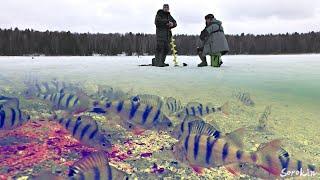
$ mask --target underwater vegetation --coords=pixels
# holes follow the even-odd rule
[[[248,132],[248,127],[239,127],[231,131],[226,131],[220,127],[218,121],[212,118],[216,115],[227,116],[235,112],[228,100],[218,106],[212,102],[189,102],[185,104],[175,97],[164,97],[154,94],[132,93],[108,86],[99,85],[95,92],[89,92],[79,83],[72,83],[56,80],[42,81],[29,79],[24,82],[24,89],[18,93],[7,93],[7,90],[0,91],[0,163],[0,179],[47,179],[163,179],[167,178],[178,179],[215,179],[254,178],[269,179],[282,178],[282,174],[289,177],[298,176],[295,172],[302,169],[312,175],[319,171],[318,167],[305,159],[299,160],[299,155],[293,155],[287,151],[280,139],[269,139],[265,142],[258,142],[255,148],[248,148],[244,138]],[[266,130],[269,125],[271,110],[271,106],[267,106],[256,121],[259,130]],[[255,104],[248,93],[238,93],[237,98],[245,108],[253,109]],[[261,136],[260,132],[254,132],[254,136]]]

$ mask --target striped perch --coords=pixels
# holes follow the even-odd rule
[[[212,113],[221,112],[225,114],[228,114],[228,109],[229,107],[228,102],[223,105],[220,107],[215,107],[210,103],[204,106],[202,103],[194,102],[189,102],[186,107],[176,114],[176,117],[181,120],[184,120],[186,117],[191,116],[195,116],[202,117]]]
[[[215,137],[215,138],[219,138],[222,134],[219,128],[216,124],[212,124],[207,123],[202,119],[196,116],[188,116],[183,122],[176,126],[171,134],[173,138],[180,139],[183,135],[188,134],[202,134]]]
[[[178,112],[182,110],[183,108],[183,107],[180,101],[175,99],[176,98],[171,97],[167,97],[166,99],[165,97],[165,102],[163,108],[163,110],[169,114],[170,115]]]
[[[19,103],[19,99],[14,97],[8,97],[0,95],[0,107],[6,106],[7,107],[20,108]]]
[[[254,106],[255,104],[251,97],[249,93],[245,92],[237,92],[239,93],[234,93],[233,96],[245,105],[248,106]]]
[[[154,107],[159,108],[161,109],[164,103],[163,100],[163,98],[159,96],[150,94],[138,94],[138,95],[131,97],[131,100],[135,101],[135,100],[142,104],[145,104],[150,105]]]
[[[28,115],[23,114],[20,109],[18,109],[10,107],[3,107],[1,108],[0,109],[0,130],[11,130],[23,125],[24,124],[30,120],[30,116]]]
[[[266,170],[273,175],[280,176],[281,171],[284,169],[284,171],[294,169],[292,170],[297,170],[302,168],[312,170],[310,171],[315,171],[315,167],[312,165],[303,165],[302,161],[296,160],[292,160],[287,157],[281,156],[277,153],[280,148],[280,140],[275,140],[270,142],[266,144],[257,151],[253,152],[244,151],[241,147],[232,141],[237,133],[231,133],[224,137],[216,138],[212,136],[195,134],[187,134],[179,140],[179,141],[174,147],[173,152],[176,158],[180,161],[188,164],[195,170],[200,173],[201,173],[202,168],[218,167],[232,164],[247,163],[251,164],[255,164],[262,168]],[[228,168],[230,172],[234,173],[237,170]]]
[[[129,179],[129,177],[126,173],[115,168],[115,167],[110,166],[107,158],[103,152],[96,152],[74,163],[74,165],[70,167],[68,177],[69,175],[69,179],[74,180],[94,180],[127,180]]]
[[[27,85],[27,88],[24,92],[24,96],[28,98],[31,98],[37,95],[38,94],[45,94],[60,93],[71,92],[80,91],[81,89],[74,84],[61,81],[53,80],[51,81],[39,82],[36,80],[30,81],[30,80],[24,83]]]
[[[161,112],[161,109],[154,106],[143,104],[133,100],[121,100],[117,101],[110,101],[105,104],[105,108],[108,113],[110,112],[119,116],[121,120],[120,124],[125,128],[134,132],[140,132],[144,130],[156,130],[160,131],[163,130],[167,130],[173,126],[172,122],[168,118],[168,117]]]
[[[50,104],[56,109],[63,110],[65,110],[69,112],[77,114],[93,108],[94,101],[92,100],[87,96],[83,93],[72,94],[70,93],[58,93],[46,94],[42,94],[38,93],[37,96],[39,99],[44,100]]]
[[[93,120],[90,116],[68,117],[69,118],[59,117],[56,116],[52,119],[57,122],[70,132],[73,137],[78,140],[83,144],[92,147],[96,148],[100,150],[107,150],[107,151],[111,149],[111,142],[107,139],[105,134],[102,133],[99,129],[97,122]]]
[[[69,170],[68,177],[59,176],[55,175],[48,171],[43,172],[38,176],[31,179],[38,180],[129,180],[130,176],[126,173],[110,165],[108,159],[103,152],[99,151],[91,154],[88,156],[83,158],[76,162],[71,166],[70,165]]]
[[[225,166],[227,169],[235,175],[245,174],[250,176],[253,177],[261,179],[275,179],[290,178],[298,176],[301,174],[295,172],[297,172],[309,173],[310,177],[313,174],[311,173],[316,174],[314,165],[303,163],[300,161],[295,160],[290,157],[288,152],[282,148],[280,148],[277,152],[273,153],[273,151],[271,156],[275,158],[275,163],[277,163],[278,161],[278,165],[275,164],[274,168],[278,168],[282,169],[282,171],[279,175],[279,172],[271,173],[270,168],[266,168],[259,166],[255,164],[246,163],[232,164]],[[287,164],[282,162],[290,162],[288,161],[292,162],[292,164]],[[287,168],[284,166],[288,165],[288,167]],[[288,173],[290,172],[294,172],[296,173]],[[268,156],[265,157],[268,159]],[[257,148],[260,149],[261,147]]]

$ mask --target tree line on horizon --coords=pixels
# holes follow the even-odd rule
[[[127,55],[152,55],[155,53],[156,41],[155,34],[131,33],[122,34],[118,33],[112,33],[104,34],[98,33],[94,34],[88,33],[74,33],[62,31],[48,31],[42,32],[28,29],[22,30],[16,29],[0,29],[0,56],[17,56],[41,54],[51,56],[67,55],[74,56],[89,56],[94,54],[111,55],[116,55],[124,53]],[[229,54],[290,54],[313,53],[320,53],[320,32],[312,32],[306,33],[297,33],[254,35],[250,34],[230,35],[226,35],[230,48]],[[178,55],[196,55],[196,48],[202,44],[198,35],[189,35],[181,34],[175,36],[178,53]]]

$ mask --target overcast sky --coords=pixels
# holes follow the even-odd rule
[[[213,13],[217,19],[221,20],[227,34],[251,33],[256,34],[320,31],[320,0],[1,0],[0,13],[0,28],[18,27],[20,29],[30,28],[43,31],[46,30],[60,30],[78,32],[103,33],[118,32],[122,33],[127,32],[132,32],[155,33],[154,18],[157,10],[162,8],[163,3],[169,3],[172,16],[177,20],[178,26],[172,33],[187,34],[198,34],[204,28],[204,16],[209,13]]]

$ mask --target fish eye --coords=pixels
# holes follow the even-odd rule
[[[172,122],[168,123],[168,127],[172,127],[172,123],[170,123]]]
[[[111,102],[107,102],[105,106],[106,108],[110,108],[111,106]]]
[[[102,135],[100,139],[100,144],[101,146],[106,147],[110,144],[112,143],[110,142],[109,142],[107,138],[106,139],[105,135]]]
[[[137,102],[141,99],[137,96],[136,96],[132,98],[132,101]]]
[[[24,93],[25,95],[29,95],[30,93],[27,89]]]

